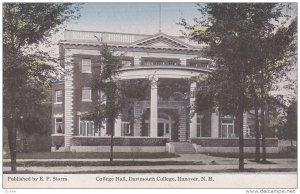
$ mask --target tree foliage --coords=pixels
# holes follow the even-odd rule
[[[196,24],[190,25],[183,19],[181,23],[190,32],[189,37],[194,40],[200,43],[204,43],[208,46],[206,55],[212,58],[217,64],[216,69],[207,80],[208,86],[212,88],[208,90],[211,94],[204,94],[209,97],[214,96],[214,102],[210,104],[217,104],[223,113],[228,114],[234,114],[239,121],[240,155],[240,170],[243,170],[243,135],[242,131],[243,127],[243,112],[252,108],[255,102],[253,100],[253,93],[260,98],[260,104],[264,112],[268,97],[267,97],[273,82],[275,73],[283,69],[286,65],[285,61],[290,52],[294,47],[292,43],[296,29],[296,19],[286,26],[279,22],[283,17],[283,12],[284,6],[280,4],[270,3],[209,3],[204,5],[198,4],[202,17],[195,19]],[[264,114],[262,114],[262,129],[264,129]]]
[[[45,103],[49,86],[48,82],[52,74],[56,71],[54,67],[49,65],[48,61],[50,57],[48,53],[41,51],[30,53],[33,49],[38,47],[39,43],[47,42],[47,38],[57,31],[64,23],[79,16],[77,12],[79,8],[77,5],[60,3],[3,3],[3,81],[4,125],[8,130],[8,134],[12,166],[12,171],[16,171],[16,132],[17,128],[21,128],[18,124],[21,116],[24,120],[23,125],[34,118],[38,118],[37,123],[43,120],[40,116],[45,114],[41,114],[42,109],[39,108]]]
[[[106,44],[100,42],[100,67],[97,72],[93,82],[93,89],[92,93],[94,94],[94,108],[82,117],[82,119],[95,121],[94,122],[97,130],[103,127],[104,122],[106,122],[106,133],[111,135],[111,154],[110,161],[113,162],[113,146],[114,126],[115,120],[119,115],[121,110],[122,104],[122,96],[120,87],[120,83],[117,79],[117,70],[120,68],[121,64],[118,57],[114,56],[113,53]]]

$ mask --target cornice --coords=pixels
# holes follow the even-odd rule
[[[117,44],[107,43],[108,46],[112,48],[127,49],[139,51],[154,51],[158,52],[165,51],[186,52],[190,52],[197,53],[201,52],[201,51],[206,48],[183,48],[175,47],[171,48],[163,47],[143,46],[137,45],[127,45]],[[79,48],[83,46],[86,47],[93,47],[95,48],[100,46],[98,43],[94,42],[86,42],[68,41],[62,41],[57,44],[67,47],[70,46],[73,48],[75,47]]]

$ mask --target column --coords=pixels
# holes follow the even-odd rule
[[[219,117],[217,113],[212,113],[211,116],[211,137],[218,138],[219,136]]]
[[[192,82],[190,86],[190,115],[191,119],[190,124],[190,138],[193,138],[197,136],[197,114],[195,110],[195,98],[196,90],[195,92],[196,88],[196,82]]]
[[[157,89],[157,85],[158,79],[156,78],[152,78],[151,81],[151,94],[150,111],[150,137],[157,137],[158,133],[157,126],[158,128],[158,122],[157,124],[158,118],[157,120],[158,115],[157,102],[158,104]]]
[[[115,119],[114,130],[114,136],[119,137],[121,136],[121,124],[122,126],[121,116],[120,115]]]

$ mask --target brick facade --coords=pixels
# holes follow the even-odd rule
[[[55,129],[55,120],[57,115],[61,115],[63,119],[64,117],[64,98],[62,98],[62,102],[61,103],[57,103],[56,100],[56,91],[61,90],[62,92],[63,97],[64,95],[64,87],[63,82],[55,82],[57,83],[53,83],[52,88],[52,117],[51,121],[52,125],[52,134],[56,134]]]
[[[73,104],[74,108],[73,114],[74,118],[74,135],[79,135],[79,122],[80,114],[85,113],[86,113],[92,110],[94,106],[93,101],[95,102],[95,96],[96,96],[93,89],[93,81],[98,73],[99,75],[101,66],[100,61],[100,56],[94,55],[85,55],[77,54],[73,56],[74,62],[74,72],[73,76],[74,82],[74,100]],[[92,101],[90,102],[82,101],[82,88],[85,87],[90,87],[92,90]],[[91,59],[91,73],[82,73],[82,59]]]

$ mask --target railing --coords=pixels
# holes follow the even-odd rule
[[[87,40],[96,41],[97,39],[96,37],[100,38],[101,36],[102,38],[102,33],[98,32],[90,32],[74,31],[65,31],[65,40]]]
[[[84,31],[80,31],[66,30],[65,33],[64,39],[67,40],[80,40],[93,41],[97,41],[97,39],[100,39],[105,42],[112,42],[127,43],[131,43],[144,38],[148,37],[148,35],[129,34],[117,33],[104,32]]]
[[[152,36],[151,35],[135,34],[116,33],[108,32],[85,31],[70,30],[66,30],[64,36],[64,40],[77,40],[94,41],[94,43],[98,39],[100,39],[105,42],[130,43]],[[202,46],[196,42],[184,37],[173,37],[176,38],[183,42],[184,42],[190,45],[198,47]]]
[[[203,45],[198,43],[199,42],[194,41],[184,37],[180,37],[179,40],[181,40],[181,41],[193,46],[199,47],[200,46],[204,46],[204,43]]]

